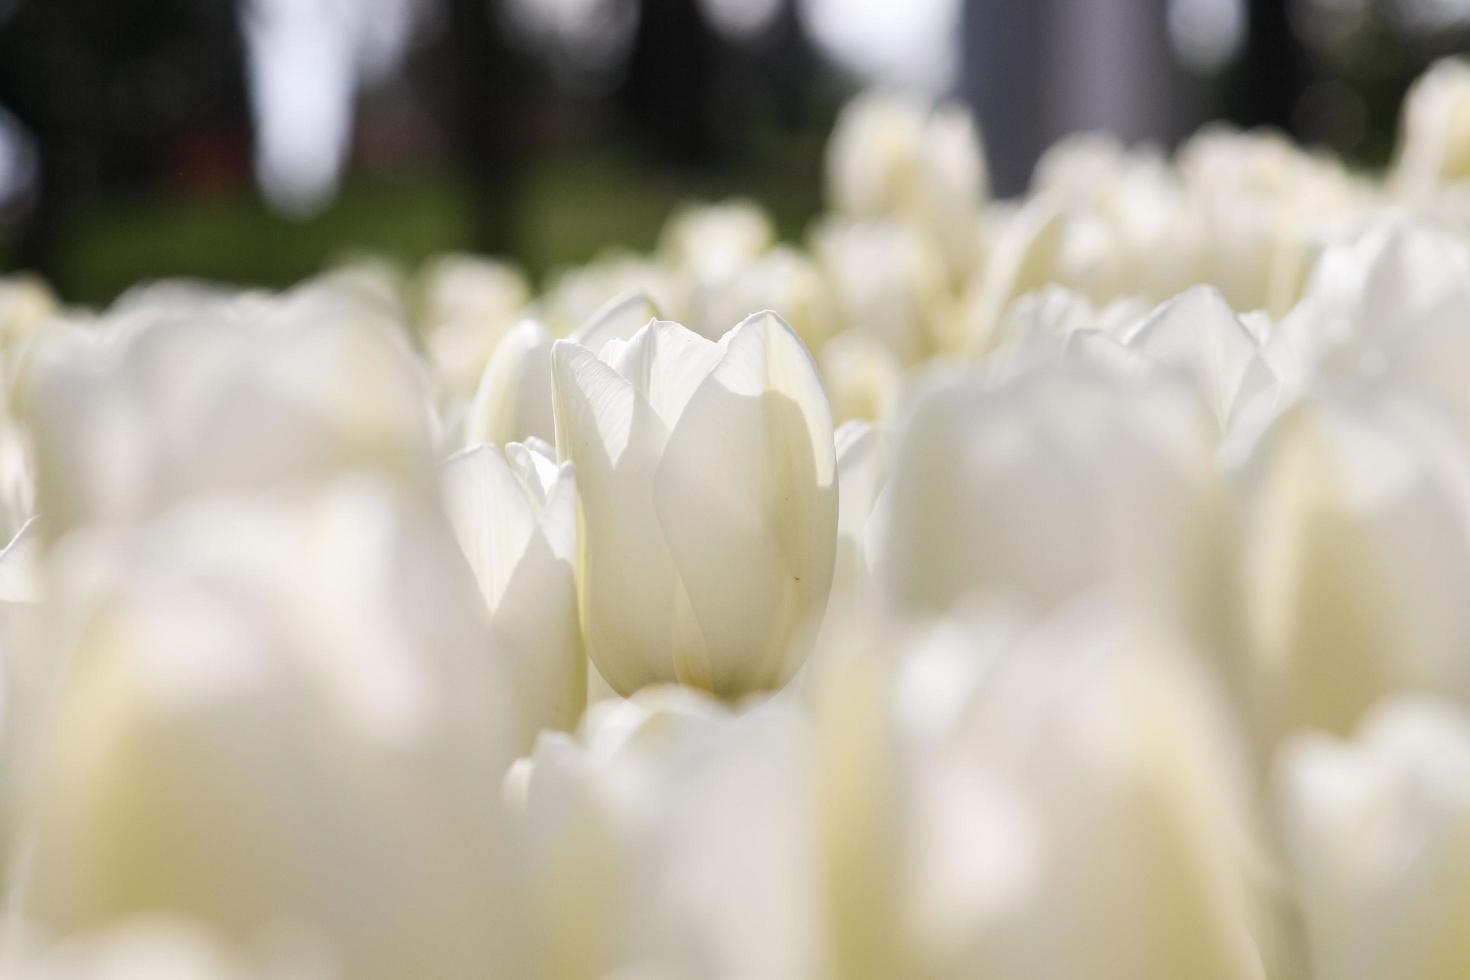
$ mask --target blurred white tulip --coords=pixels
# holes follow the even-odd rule
[[[882,637],[878,656],[860,655],[825,675],[816,700],[818,842],[834,975],[1016,978],[1089,976],[1130,980],[1190,976],[1262,978],[1278,937],[1267,911],[1245,756],[1208,676],[1187,659],[1140,646],[1107,605],[1091,598],[1069,604],[1037,625],[985,613],[939,622],[916,635]]]
[[[835,434],[836,459],[839,494],[836,567],[833,582],[833,593],[866,602],[872,587],[870,528],[889,475],[891,450],[887,433],[865,422],[853,421],[842,424]]]
[[[452,394],[465,399],[472,396],[487,363],[502,337],[519,320],[531,298],[529,286],[522,271],[504,262],[467,255],[453,254],[440,257],[428,265],[423,274],[423,302],[417,323],[437,372]]]
[[[1395,189],[1410,198],[1426,199],[1443,185],[1470,179],[1470,64],[1460,58],[1446,58],[1437,62],[1414,82],[1403,102],[1400,135],[1391,175]]]
[[[1386,701],[1369,715],[1352,740],[1341,743],[1321,735],[1304,735],[1290,742],[1281,756],[1278,771],[1284,830],[1316,976],[1329,980],[1452,980],[1470,972],[1470,952],[1463,926],[1470,911],[1470,719],[1461,706],[1430,700]]]
[[[1000,383],[976,378],[942,382],[918,397],[896,439],[885,520],[876,557],[878,578],[893,610],[904,615],[931,615],[977,601],[1040,613],[1085,590],[1100,587],[1149,622],[1199,638],[1209,632],[1223,600],[1223,488],[1210,458],[1216,438],[1204,405],[1189,386],[1163,375],[1152,379],[1118,375],[1082,361],[1072,360]]]
[[[967,276],[977,257],[980,212],[988,193],[988,176],[983,149],[968,111],[958,104],[946,103],[932,108],[894,93],[872,92],[851,100],[840,113],[826,149],[827,188],[834,211],[862,218],[891,217],[906,219],[926,230],[940,247],[949,275]]]
[[[947,283],[933,245],[908,226],[881,219],[856,220],[835,217],[821,220],[813,231],[811,249],[828,277],[840,321],[847,332],[865,335],[885,344],[902,364],[907,365],[937,353],[957,351],[957,299]]]
[[[590,709],[580,740],[547,735],[514,778],[520,782],[510,809],[530,898],[536,909],[539,976],[568,980],[648,975],[798,978],[816,977],[813,947],[819,932],[811,881],[805,788],[810,766],[806,721],[797,704],[784,696],[735,712],[686,688],[647,689],[628,701],[602,703]]]
[[[365,467],[426,488],[431,456],[428,398],[423,378],[398,327],[336,291],[312,286],[275,298],[247,294],[226,298],[156,292],[141,296],[91,329],[76,329],[48,344],[36,366],[30,400],[37,465],[37,502],[45,538],[52,540],[74,525],[99,521],[121,523],[141,518],[192,495],[309,481],[345,468]]]
[[[1195,387],[1223,433],[1242,415],[1270,411],[1283,388],[1264,356],[1261,342],[1246,321],[1236,315],[1212,287],[1196,287],[1168,301],[1134,326],[1117,332],[1114,336],[1127,350],[1143,357],[1149,366],[1178,371]]]
[[[800,664],[828,597],[834,561],[837,503],[832,423],[816,367],[791,328],[771,313],[749,317],[714,343],[672,322],[654,321],[627,342],[610,342],[599,356],[575,343],[558,342],[553,349],[558,451],[576,464],[583,538],[578,572],[582,623],[590,655],[607,681],[625,695],[653,682],[680,681],[729,697],[782,684]]]
[[[904,384],[904,372],[890,349],[880,341],[855,333],[846,333],[833,339],[822,351],[820,359],[824,378],[831,402],[834,421],[841,422],[856,420],[882,423],[891,420],[897,411]]]
[[[301,929],[326,941],[346,975],[364,977],[516,975],[517,926],[498,817],[496,786],[510,756],[509,696],[485,655],[487,639],[473,583],[448,532],[431,507],[377,479],[351,478],[309,495],[188,503],[131,531],[70,534],[48,557],[57,662],[64,665],[26,814],[35,843],[18,906],[48,930],[63,934],[117,924],[137,915],[174,914],[199,918],[234,943],[250,944],[275,929]]]
[[[744,265],[729,279],[702,292],[698,299],[699,309],[688,312],[700,322],[717,326],[739,321],[752,310],[770,309],[788,322],[811,352],[819,352],[837,327],[836,307],[826,278],[813,260],[802,252],[785,245],[771,249]]]
[[[1443,420],[1415,399],[1391,388],[1351,380],[1320,384],[1285,407],[1254,441],[1243,437],[1228,449],[1241,501],[1241,584],[1248,646],[1257,676],[1261,734],[1269,740],[1297,727],[1347,733],[1379,698],[1396,690],[1438,690],[1470,698],[1470,663],[1463,654],[1470,641],[1470,609],[1462,599],[1470,587],[1470,455]]]
[[[774,229],[770,217],[761,206],[750,200],[735,199],[714,204],[697,204],[684,207],[670,217],[661,234],[660,251],[672,268],[691,277],[694,288],[700,288],[713,282],[728,281],[767,250],[774,242]]]
[[[518,755],[529,751],[539,730],[574,728],[587,700],[587,665],[578,626],[575,575],[577,539],[575,483],[571,463],[556,464],[552,446],[533,440],[525,444],[483,445],[467,449],[444,463],[440,469],[446,512],[478,583],[489,614],[494,655],[513,693],[519,732]]]
[[[466,422],[465,441],[470,446],[486,443],[501,445],[530,438],[551,441],[554,437],[550,376],[550,354],[553,337],[539,321],[528,319],[520,322],[501,339],[481,376]]]

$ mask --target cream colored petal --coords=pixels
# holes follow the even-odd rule
[[[765,313],[748,318],[725,339],[725,357],[691,399],[670,439],[655,482],[657,513],[707,647],[711,683],[717,694],[732,695],[783,683],[806,656],[797,632],[823,611],[833,571],[837,513],[834,453],[829,409],[813,362],[790,327],[773,314]]]
[[[460,545],[474,573],[489,613],[495,614],[532,537],[538,532],[537,507],[496,446],[483,445],[460,452],[441,466],[440,475],[445,509]]]
[[[466,422],[466,445],[490,443],[502,445],[532,437],[554,439],[550,369],[550,351],[553,339],[543,325],[533,320],[524,320],[511,329],[497,345],[480,379]]]
[[[709,340],[673,321],[653,321],[638,331],[626,344],[614,341],[606,346],[601,358],[628,380],[654,410],[667,429],[672,430],[690,398],[724,355],[724,345]]]
[[[663,422],[630,382],[579,345],[559,341],[552,349],[559,455],[575,464],[581,540],[578,562],[579,602],[588,651],[603,677],[619,692],[627,695],[648,684],[678,679],[673,651],[698,644],[678,618],[676,573],[653,508],[654,474],[668,435]]]
[[[637,290],[625,295],[612,299],[571,335],[570,339],[591,351],[595,355],[600,355],[608,343],[615,340],[626,342],[645,325],[660,318],[660,313],[651,296],[643,290]]]

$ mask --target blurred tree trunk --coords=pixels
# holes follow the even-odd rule
[[[1243,53],[1231,75],[1231,117],[1245,126],[1270,126],[1289,132],[1292,128],[1292,114],[1308,81],[1308,63],[1290,22],[1288,4],[1278,0],[1248,0],[1248,34]]]
[[[695,168],[711,164],[718,157],[719,111],[716,99],[720,42],[699,11],[695,0],[643,0],[625,88],[626,105],[640,140],[668,163]]]
[[[447,140],[456,166],[469,194],[472,243],[476,250],[498,254],[514,254],[519,241],[517,202],[529,132],[528,101],[534,67],[505,34],[499,0],[447,0],[445,29],[428,57],[429,67],[445,72],[440,94]]]

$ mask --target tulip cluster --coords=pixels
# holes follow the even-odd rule
[[[1470,196],[1470,67],[1446,62],[1410,91],[1399,153],[1385,176],[1361,175],[1275,135],[1209,129],[1170,156],[1084,136],[1051,149],[1024,200],[990,201],[979,137],[963,110],[867,94],[844,109],[827,150],[829,205],[801,246],[778,243],[767,213],[748,200],[690,206],[670,218],[655,254],[610,253],[535,290],[512,264],[467,255],[439,259],[411,276],[371,262],[342,267],[280,294],[174,282],[140,286],[100,313],[66,306],[31,278],[0,285],[0,726],[0,975],[19,978],[761,980],[1436,980],[1470,976]]]

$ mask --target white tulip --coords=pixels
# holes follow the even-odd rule
[[[688,311],[703,324],[715,325],[720,330],[724,324],[737,322],[753,309],[771,309],[789,323],[811,351],[819,353],[836,328],[836,308],[827,280],[815,262],[805,254],[787,246],[777,246],[748,262],[726,281],[712,285],[697,297],[699,308]]]
[[[578,627],[575,576],[577,534],[575,486],[571,463],[556,464],[552,447],[534,440],[526,444],[512,443],[502,450],[490,444],[467,449],[444,463],[440,469],[446,512],[478,582],[490,617],[493,651],[514,693],[521,753],[527,752],[541,729],[572,730],[580,717],[587,698],[587,666]]]
[[[675,302],[681,295],[674,272],[661,261],[624,250],[614,250],[600,255],[589,264],[564,270],[554,275],[544,295],[538,304],[550,330],[557,336],[568,336],[623,297],[641,293],[660,310],[671,316],[676,312]]]
[[[576,464],[583,541],[578,569],[582,624],[592,658],[611,686],[626,694],[653,682],[680,681],[729,697],[782,684],[801,663],[827,598],[833,571],[837,513],[834,449],[829,407],[815,366],[793,331],[773,313],[755,314],[713,343],[667,320],[651,322],[627,343],[609,343],[600,356],[574,343],[560,342],[553,349],[558,450]]]
[[[428,489],[431,455],[428,398],[424,379],[399,329],[334,291],[311,286],[279,297],[248,295],[216,299],[151,292],[89,330],[74,330],[47,347],[35,369],[30,401],[37,467],[37,501],[48,541],[75,525],[96,521],[122,523],[146,516],[189,496],[312,481],[350,467],[371,469]]]
[[[1347,733],[1380,697],[1396,690],[1440,690],[1470,697],[1470,609],[1463,600],[1470,587],[1470,457],[1443,420],[1414,399],[1384,386],[1343,381],[1321,385],[1283,409],[1259,437],[1227,446],[1240,496],[1241,585],[1248,647],[1257,677],[1261,733],[1268,741],[1297,727]]]
[[[1449,980],[1470,975],[1470,946],[1463,927],[1470,910],[1470,721],[1461,705],[1418,699],[1388,702],[1373,710],[1352,741],[1340,742],[1318,735],[1305,735],[1288,744],[1278,767],[1282,815],[1288,855],[1293,869],[1316,976],[1326,980]]]
[[[1424,198],[1433,194],[1441,185],[1470,179],[1470,64],[1459,58],[1447,58],[1434,63],[1411,87],[1403,103],[1400,139],[1391,175],[1397,190],[1412,198]]]
[[[538,320],[524,320],[508,333],[487,365],[466,420],[465,442],[470,446],[483,443],[506,444],[531,438],[554,441],[554,427],[550,353],[553,337]],[[627,341],[650,320],[658,318],[658,309],[646,292],[636,291],[609,300],[571,335],[570,339],[598,354],[611,341]]]
[[[986,371],[1001,379],[1034,370],[1062,359],[1077,334],[1085,330],[1096,331],[1111,337],[1119,337],[1147,317],[1148,306],[1137,300],[1118,300],[1099,309],[1082,294],[1060,286],[1049,286],[1041,290],[1025,294],[1009,305],[990,341],[989,350],[981,359]]]
[[[1325,248],[1302,301],[1270,335],[1265,354],[1275,370],[1299,389],[1309,387],[1317,374],[1374,380],[1382,377],[1439,405],[1470,437],[1470,387],[1463,382],[1470,369],[1470,333],[1464,329],[1464,310],[1470,302],[1470,248],[1464,238],[1431,225],[1392,218],[1373,222]]]
[[[1263,960],[1275,937],[1266,921],[1245,759],[1209,677],[1186,659],[1140,647],[1117,613],[1093,597],[1066,605],[1038,624],[987,614],[940,621],[917,635],[880,636],[876,656],[858,655],[824,674],[817,696],[814,788],[824,904],[836,976],[927,976],[948,980],[1094,977],[1139,980],[1193,976],[1259,980],[1268,975]]]
[[[425,297],[418,324],[432,361],[451,393],[463,398],[471,395],[501,337],[520,317],[531,298],[528,284],[521,270],[501,262],[468,255],[453,254],[440,257],[427,265],[423,273]]]
[[[958,348],[956,300],[946,280],[933,244],[911,227],[881,218],[860,220],[829,218],[822,221],[812,234],[812,249],[829,280],[843,330],[866,335],[887,345],[902,364],[910,364],[939,352],[950,352]]]
[[[904,384],[904,372],[892,350],[880,340],[854,332],[846,332],[835,337],[822,349],[820,357],[824,378],[831,402],[834,420],[840,423],[855,420],[885,423],[893,418],[900,402]]]
[[[732,200],[714,204],[704,204],[685,207],[670,217],[661,234],[660,249],[666,260],[675,270],[690,275],[696,288],[708,283],[728,280],[761,255],[773,244],[775,235],[771,219],[762,207],[750,200]]]
[[[6,364],[6,374],[9,375],[9,363],[15,356],[17,351],[41,326],[60,312],[57,299],[43,281],[28,275],[0,276],[0,356]]]
[[[950,273],[967,276],[974,261],[979,237],[979,214],[988,192],[988,177],[982,146],[968,111],[958,104],[942,104],[933,108],[889,93],[869,93],[849,101],[837,119],[825,153],[828,190],[834,210],[858,217],[898,217],[922,226],[939,244]]]
[[[1222,489],[1210,459],[1215,437],[1203,404],[1187,386],[1170,379],[1120,377],[1083,362],[1068,362],[1002,383],[970,380],[943,383],[918,399],[896,440],[884,530],[879,539],[877,573],[893,609],[906,614],[929,615],[977,600],[1040,613],[1086,589],[1102,587],[1150,621],[1192,631],[1203,628],[1220,604]]]
[[[114,925],[141,914],[171,912],[203,921],[234,943],[247,944],[274,927],[319,933],[351,977],[520,975],[515,967],[516,912],[508,892],[495,789],[509,756],[506,691],[484,654],[487,641],[474,585],[447,530],[432,509],[375,479],[349,479],[318,494],[185,504],[129,533],[68,535],[49,555],[57,663],[65,664],[27,813],[35,845],[19,907],[43,927],[63,933]]]
[[[1235,314],[1217,291],[1209,287],[1196,287],[1165,303],[1134,326],[1117,332],[1116,337],[1128,350],[1144,357],[1150,369],[1171,369],[1181,372],[1200,394],[1223,433],[1243,414],[1269,411],[1281,391],[1281,383],[1267,363],[1260,340],[1244,320]]]
[[[635,972],[656,963],[679,968],[671,976],[713,975],[799,979],[817,975],[812,962],[816,936],[804,789],[810,770],[805,714],[790,698],[773,699],[736,713],[686,688],[659,688],[590,709],[581,737],[546,736],[532,757],[518,764],[511,814],[539,929],[540,976],[569,980],[597,980],[617,967]]]
[[[872,587],[870,528],[889,476],[891,448],[887,433],[861,421],[843,423],[836,432],[835,439],[839,494],[838,540],[833,592],[855,599],[866,600]]]
[[[481,376],[465,425],[465,443],[470,446],[486,443],[502,445],[531,438],[551,441],[554,437],[550,376],[550,351],[554,338],[539,321],[528,319],[520,322],[501,339]]]

